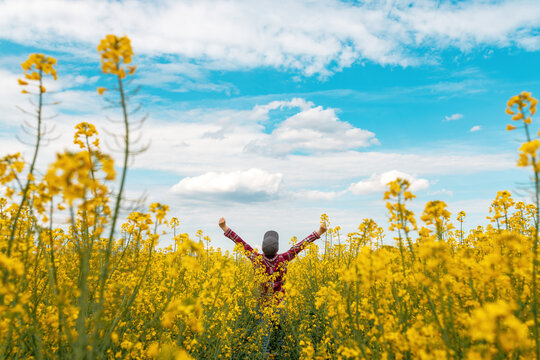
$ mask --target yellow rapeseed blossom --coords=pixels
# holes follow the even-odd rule
[[[122,37],[118,37],[115,35],[110,34],[103,38],[97,48],[101,55],[102,72],[108,74],[114,74],[122,78],[126,78],[126,71],[123,65],[126,64],[130,64],[132,59],[133,53],[130,39],[126,36]],[[129,75],[134,73],[136,67],[128,67]]]
[[[540,140],[535,139],[530,141],[529,141],[522,144],[519,150],[519,159],[516,165],[520,167],[525,167],[531,165],[538,169],[538,165],[537,152],[540,145]]]
[[[74,144],[79,145],[80,148],[84,148],[88,145],[84,143],[81,139],[82,136],[86,139],[98,134],[98,133],[94,125],[86,122],[82,122],[75,126],[76,130],[74,137]]]
[[[56,59],[45,55],[35,53],[37,54],[31,54],[27,60],[21,64],[25,74],[26,79],[31,80],[42,80],[42,74],[50,74],[56,81],[57,77],[56,69],[55,71],[54,66],[56,63]],[[25,81],[19,80],[19,85],[27,85]]]
[[[512,115],[512,120],[516,121],[523,120],[526,125],[531,124],[531,116],[535,114],[538,101],[536,98],[532,97],[530,92],[525,92],[524,90],[521,94],[514,96],[508,101],[507,106],[506,113]]]
[[[169,210],[169,206],[158,203],[154,203],[150,205],[149,211],[155,214],[157,222],[160,224],[163,222],[166,215]],[[165,222],[166,224],[166,219]]]

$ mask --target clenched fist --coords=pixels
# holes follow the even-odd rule
[[[320,226],[319,230],[317,232],[319,236],[320,236],[326,232],[327,230],[326,224],[324,223],[323,222]]]
[[[225,218],[223,217],[222,216],[219,220],[218,224],[225,233],[228,229],[227,225],[226,224]]]

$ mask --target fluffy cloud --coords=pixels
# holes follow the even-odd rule
[[[476,132],[481,130],[481,126],[477,125],[475,126],[473,126],[470,130],[470,132]]]
[[[252,168],[244,171],[222,172],[208,172],[198,176],[185,178],[171,188],[171,192],[182,195],[191,196],[201,196],[205,197],[214,195],[221,196],[237,197],[244,199],[248,196],[254,200],[258,198],[264,198],[277,194],[283,177],[282,173],[269,173],[263,170],[256,168]]]
[[[460,119],[464,116],[462,114],[456,113],[457,114],[453,114],[449,116],[445,116],[445,120],[447,121],[451,121]]]
[[[16,124],[21,118],[23,114],[14,106],[22,103],[23,96],[20,92],[22,88],[21,86],[17,85],[17,75],[0,68],[0,100],[0,112],[3,114],[0,120],[5,124],[1,124],[5,126],[9,124]],[[27,103],[23,104],[27,106]]]
[[[362,147],[366,147],[372,144],[378,144],[375,134],[369,131],[354,127],[350,123],[339,120],[334,109],[325,109],[321,106],[312,107],[313,103],[308,103],[300,99],[293,99],[290,103],[278,102],[270,103],[266,108],[254,108],[255,112],[262,114],[270,109],[286,106],[291,107],[300,107],[301,111],[282,122],[269,134],[248,143],[244,149],[245,151],[269,155],[285,155],[296,151],[305,152],[342,151]]]
[[[410,191],[414,192],[426,189],[429,187],[429,183],[427,179],[417,178],[408,174],[396,170],[392,170],[381,174],[373,174],[369,179],[357,182],[350,185],[349,190],[354,194],[359,195],[385,191],[387,188],[387,184],[397,178],[402,178],[408,180],[410,183]]]
[[[252,112],[252,118],[257,119],[261,119],[268,120],[268,115],[271,110],[291,108],[299,108],[304,111],[311,109],[315,104],[306,100],[301,98],[294,98],[289,101],[273,101],[267,104],[261,105],[256,105]]]
[[[328,136],[333,137],[338,144],[350,125],[335,118],[337,110],[322,108],[304,99],[295,99],[263,102],[253,108],[239,109],[207,108],[184,110],[154,108],[144,128],[140,145],[152,141],[149,150],[137,156],[130,168],[137,171],[162,171],[174,177],[197,177],[210,171],[225,173],[239,169],[238,164],[242,164],[242,169],[263,168],[270,174],[281,173],[286,181],[283,187],[288,194],[307,189],[318,191],[338,186],[344,188],[361,177],[367,177],[375,173],[380,174],[387,169],[405,169],[408,173],[425,175],[470,174],[485,171],[498,171],[515,168],[512,153],[484,153],[480,150],[467,154],[457,154],[454,149],[442,149],[436,153],[428,153],[357,151],[347,148],[334,151],[317,150],[316,157],[309,154],[290,153],[282,156],[244,151],[247,145],[267,140],[276,134],[281,125],[277,123],[274,135],[264,133],[262,125],[272,117],[279,119],[280,109],[299,109],[294,120],[282,120],[290,128],[304,129],[304,121],[311,108],[320,119],[313,122],[318,130],[330,124],[335,133],[330,131]],[[105,129],[110,133],[122,133],[120,124],[110,124],[103,115],[95,112],[103,102],[94,90],[87,92],[69,89],[49,96],[63,102],[54,109],[60,116],[46,121],[47,125],[57,127],[53,135],[61,137],[40,150],[39,163],[44,166],[54,159],[55,152],[70,148],[75,150],[72,140],[75,123],[82,121],[93,122],[100,132],[105,151],[111,152],[107,144],[114,144]],[[18,142],[13,135],[24,116],[12,104],[25,105],[26,96],[20,94],[16,74],[0,69],[0,85],[0,91],[6,101],[0,103],[4,115],[0,122],[4,130],[0,137],[0,152],[5,154],[19,151],[30,157],[32,148]],[[323,192],[306,193],[306,198],[332,198],[342,193]],[[316,146],[304,141],[302,150],[315,152]],[[118,164],[122,159],[113,152]],[[169,187],[179,180],[171,180]],[[169,122],[162,119],[174,119]],[[138,131],[133,137],[139,137]]]
[[[539,47],[537,29],[540,24],[540,2],[533,0],[496,0],[460,2],[406,1],[377,0],[362,2],[344,2],[337,0],[295,0],[280,2],[265,0],[255,2],[246,0],[231,1],[209,0],[182,2],[167,0],[152,2],[142,0],[122,1],[93,0],[77,1],[6,0],[0,3],[0,37],[11,41],[53,49],[88,54],[86,49],[94,48],[98,40],[107,33],[128,34],[132,38],[137,53],[150,55],[161,54],[173,55],[173,63],[195,61],[208,69],[238,69],[270,66],[275,68],[299,71],[309,76],[315,74],[326,76],[365,59],[380,64],[395,64],[405,66],[425,61],[425,51],[417,55],[417,50],[427,46],[435,50],[451,47],[467,50],[475,46],[517,46],[533,51]],[[219,91],[227,91],[227,84],[208,84],[217,87]]]

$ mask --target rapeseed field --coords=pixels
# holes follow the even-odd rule
[[[42,54],[33,54],[23,63],[20,84],[23,95],[35,98],[35,145],[32,159],[23,159],[20,154],[7,154],[0,159],[0,179],[6,195],[0,198],[0,359],[469,359],[540,359],[538,260],[540,141],[534,138],[533,119],[538,101],[525,91],[509,100],[507,111],[512,120],[509,131],[523,131],[524,142],[519,149],[517,166],[529,168],[532,180],[532,204],[514,200],[510,191],[499,191],[489,209],[489,225],[463,231],[467,209],[452,215],[443,201],[428,201],[422,214],[414,214],[409,208],[415,197],[404,178],[389,183],[385,196],[390,223],[377,225],[372,219],[359,219],[358,230],[346,234],[337,226],[332,227],[327,214],[321,214],[321,222],[329,229],[318,242],[310,245],[288,266],[284,295],[261,299],[260,284],[269,281],[266,274],[253,266],[239,245],[232,253],[212,246],[201,230],[194,238],[179,231],[179,220],[171,215],[166,204],[154,203],[145,211],[132,211],[123,222],[125,183],[130,158],[138,151],[133,133],[139,124],[131,119],[130,100],[136,91],[128,79],[138,70],[132,61],[133,53],[129,38],[109,35],[98,45],[104,76],[115,85],[96,89],[121,111],[124,131],[119,138],[123,151],[122,163],[114,164],[112,157],[101,150],[100,135],[94,125],[82,122],[74,128],[74,143],[80,146],[80,151],[59,153],[43,174],[36,171],[46,123],[43,113],[48,94],[42,80],[47,77],[57,78],[55,59]],[[169,247],[156,246],[165,232],[174,240]],[[67,226],[56,225],[59,217],[70,219]]]

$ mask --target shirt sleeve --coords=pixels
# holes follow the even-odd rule
[[[313,232],[308,236],[304,239],[292,247],[285,253],[284,252],[283,256],[286,261],[290,261],[309,244],[320,238],[320,237],[317,232]]]
[[[228,230],[223,234],[237,244],[240,243],[249,254],[248,256],[252,261],[259,255],[257,251],[257,250],[254,249],[248,244],[238,235],[230,228],[228,228]]]

